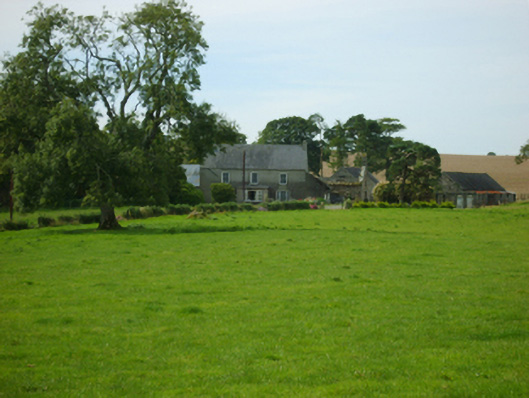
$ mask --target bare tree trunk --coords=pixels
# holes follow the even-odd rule
[[[100,222],[98,228],[100,230],[109,230],[120,229],[121,227],[118,222],[115,215],[114,207],[107,204],[100,205],[101,211],[101,215]]]

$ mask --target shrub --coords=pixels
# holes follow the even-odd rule
[[[379,208],[389,208],[390,206],[390,204],[389,203],[384,201],[379,201],[381,202],[377,202],[376,205]]]
[[[166,210],[167,214],[176,215],[185,215],[191,213],[192,209],[191,206],[184,204],[181,204],[177,205],[169,205]]]
[[[441,208],[445,208],[454,209],[456,207],[453,202],[449,201],[444,201],[446,202],[442,202],[439,207]]]
[[[16,231],[20,230],[29,229],[29,225],[27,221],[14,221],[6,220],[0,223],[0,228],[7,231]]]
[[[126,213],[123,213],[123,216],[128,219],[139,219],[144,218],[143,214],[142,213],[138,207],[131,207],[124,212]]]
[[[284,204],[284,202],[276,201],[272,201],[274,202],[267,203],[266,206],[269,211],[278,211],[283,210],[285,209]]]
[[[236,199],[236,195],[234,187],[229,184],[223,183],[215,183],[211,185],[211,191],[213,200],[218,203],[234,202]]]
[[[48,227],[53,225],[55,224],[55,220],[53,218],[41,216],[40,218],[39,216],[37,221],[40,228],[44,227]]]
[[[256,207],[250,203],[243,203],[238,205],[241,211],[256,211]]]
[[[210,214],[215,212],[217,210],[216,209],[215,205],[207,203],[203,203],[196,205],[194,209],[198,212],[202,212],[206,214]]]
[[[101,215],[97,213],[93,213],[91,214],[79,214],[78,219],[80,224],[88,224],[99,223],[100,221]]]
[[[375,203],[373,202],[365,202],[361,201],[363,202],[356,202],[353,204],[353,208],[372,208],[376,207]]]
[[[353,207],[353,203],[354,203],[351,199],[347,199],[346,201],[345,199],[344,205],[344,209],[351,209]]]
[[[75,219],[73,216],[69,216],[61,215],[63,216],[59,216],[58,219],[61,223],[71,224],[72,223],[76,220]]]
[[[189,183],[186,182],[182,184],[178,193],[174,199],[174,203],[179,204],[186,204],[192,206],[194,206],[204,202],[204,196],[201,190]]]
[[[305,210],[310,209],[310,202],[302,201],[286,201],[288,202],[284,202],[284,209],[287,210]]]
[[[239,211],[239,207],[237,203],[233,202],[225,202],[218,205],[220,211],[231,212]]]

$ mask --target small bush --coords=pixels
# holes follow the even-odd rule
[[[38,217],[38,220],[37,220],[39,228],[52,226],[55,224],[55,220],[53,218],[41,216],[42,217]]]
[[[178,193],[175,197],[171,198],[172,203],[180,204],[184,204],[194,206],[204,202],[204,196],[201,190],[189,183],[185,182],[180,187]]]
[[[375,203],[373,202],[365,202],[361,201],[363,202],[356,202],[353,204],[353,208],[372,208],[376,207]]]
[[[59,222],[67,224],[70,224],[74,223],[75,219],[73,216],[67,216],[63,215],[58,217]]]
[[[190,214],[192,210],[191,206],[183,204],[178,204],[180,205],[169,205],[166,210],[167,214],[176,215],[183,215]]]
[[[310,202],[302,201],[286,201],[288,202],[284,202],[284,206],[285,210],[306,210],[310,209]]]
[[[126,213],[123,213],[123,216],[128,219],[139,219],[144,218],[144,217],[139,207],[131,207],[124,212]]]
[[[241,203],[243,204],[239,204],[239,207],[240,211],[256,211],[256,207],[253,205],[249,203]]]
[[[27,221],[14,221],[6,220],[0,223],[0,228],[7,231],[16,231],[20,230],[29,229],[29,225]]]
[[[436,203],[432,201],[429,202],[425,201],[415,201],[411,203],[411,207],[414,208],[434,208],[438,207],[437,203]]]
[[[446,202],[442,202],[439,206],[440,208],[444,208],[453,209],[456,207],[453,202],[449,201],[444,201]]]
[[[239,211],[239,207],[237,203],[233,202],[225,202],[218,205],[220,211],[228,212],[232,212]]]
[[[267,209],[269,210],[267,211],[278,211],[283,210],[285,209],[284,204],[284,202],[276,201],[265,204]]]
[[[384,201],[379,201],[381,202],[377,202],[376,205],[379,208],[389,208],[390,206],[390,204],[388,202]]]
[[[218,203],[234,202],[236,199],[236,195],[234,187],[229,184],[223,183],[215,183],[211,185],[211,191],[213,200]]]
[[[215,212],[217,210],[216,209],[215,205],[207,203],[201,203],[194,207],[195,211],[204,213],[205,214],[210,214]]]
[[[80,224],[88,224],[99,223],[100,221],[101,215],[97,213],[94,213],[90,214],[82,214],[78,215],[78,219]]]

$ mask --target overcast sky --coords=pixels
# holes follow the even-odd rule
[[[401,136],[435,147],[440,153],[484,155],[492,151],[499,155],[515,155],[529,138],[529,0],[188,0],[194,11],[205,24],[203,34],[209,45],[206,65],[201,67],[202,89],[194,98],[212,103],[216,111],[235,121],[252,143],[268,121],[288,116],[306,117],[319,112],[330,126],[337,120],[345,122],[350,116],[362,113],[368,118],[395,117],[408,127]],[[0,53],[15,53],[25,28],[22,17],[37,2],[28,0],[0,0]],[[79,14],[99,14],[104,4],[111,13],[133,10],[135,2],[131,0],[44,0],[44,5],[61,4]]]

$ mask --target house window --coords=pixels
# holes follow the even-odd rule
[[[253,202],[262,202],[263,200],[263,191],[261,190],[249,190],[247,191],[246,200]]]
[[[229,183],[230,181],[230,173],[228,172],[222,172],[221,182],[224,183]]]
[[[285,173],[280,173],[279,176],[279,184],[282,185],[286,185],[287,183],[287,174]]]
[[[276,199],[279,201],[286,201],[290,198],[289,197],[288,191],[287,191],[281,190],[283,191],[277,191],[276,194]]]
[[[250,177],[250,184],[253,185],[257,185],[258,183],[258,173],[256,172],[251,172]]]

